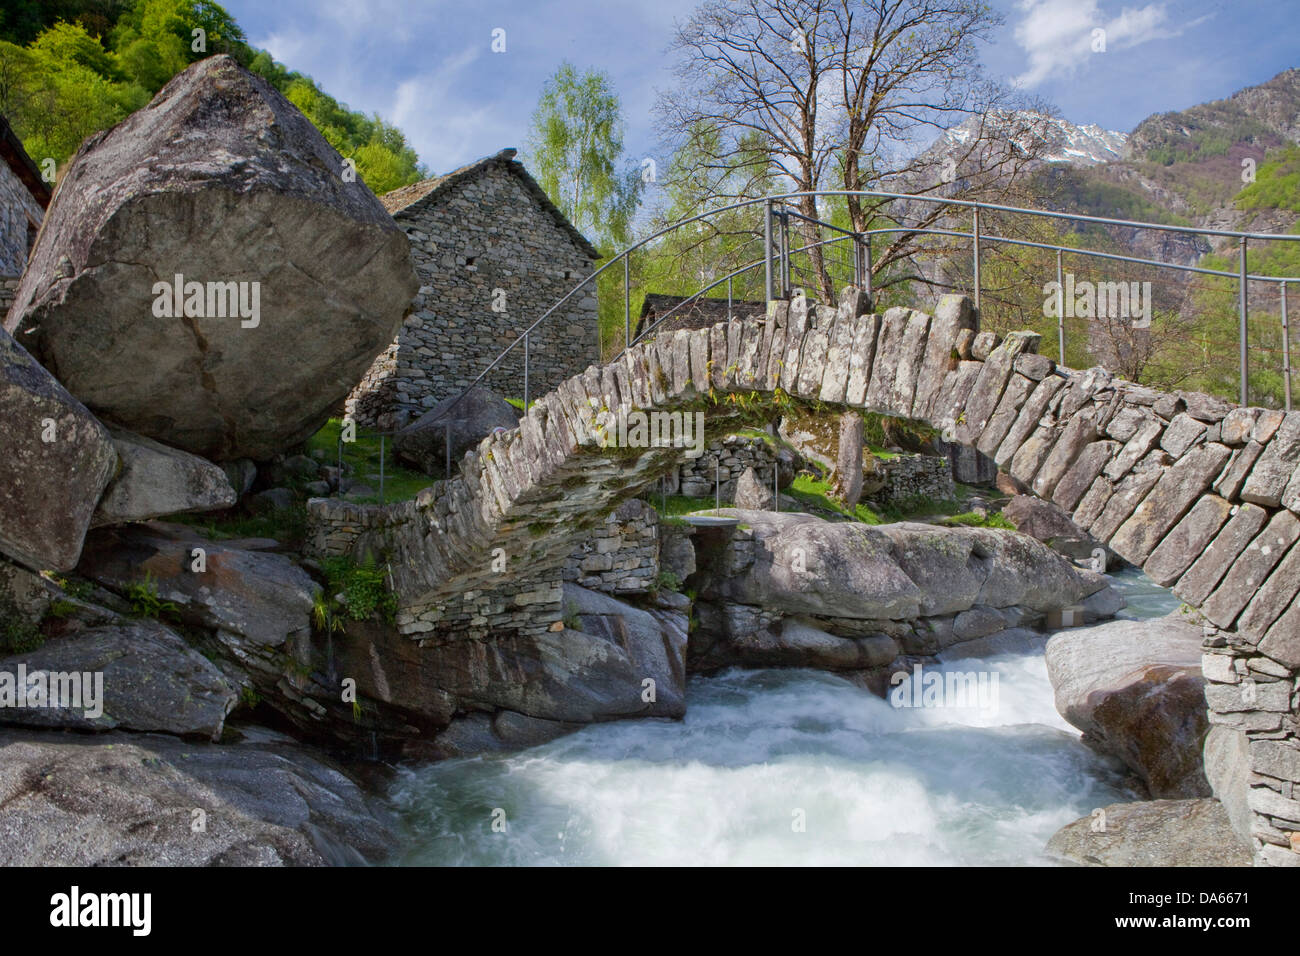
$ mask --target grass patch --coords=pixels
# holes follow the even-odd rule
[[[435,479],[418,471],[398,464],[394,456],[391,438],[385,439],[357,427],[355,441],[342,444],[342,458],[345,465],[350,467],[350,478],[363,482],[378,490],[378,478],[382,459],[384,478],[383,501],[378,496],[356,499],[367,503],[386,503],[414,498],[418,492],[434,483]],[[324,454],[324,464],[338,465],[342,419],[332,418],[306,442],[307,454],[320,450]]]
[[[323,632],[344,630],[345,620],[365,621],[378,613],[390,626],[395,623],[397,608],[397,597],[389,588],[385,569],[378,566],[372,556],[359,565],[346,557],[332,557],[322,561],[321,566],[326,578],[325,590],[314,601],[313,616],[317,628]]]
[[[829,481],[816,479],[803,473],[797,477],[785,492],[810,509],[874,525],[883,523],[883,518],[864,503],[860,503],[851,511],[847,510],[832,496]]]
[[[985,514],[979,514],[975,512],[966,512],[944,518],[939,524],[950,527],[959,526],[992,528],[1008,530],[1016,530],[1015,526],[999,512],[989,512]]]

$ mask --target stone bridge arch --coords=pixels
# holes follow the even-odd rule
[[[1160,392],[1116,379],[1103,369],[1071,370],[1038,353],[1039,335],[1025,331],[999,336],[979,330],[977,312],[966,296],[946,295],[931,315],[905,307],[871,315],[868,295],[850,286],[835,307],[808,303],[801,295],[769,304],[768,316],[679,331],[636,345],[609,366],[589,368],[533,403],[517,429],[489,437],[463,458],[459,475],[422,491],[414,500],[385,507],[355,508],[356,549],[386,554],[400,599],[399,630],[414,638],[434,628],[444,602],[560,567],[574,537],[682,459],[684,447],[619,448],[602,425],[622,413],[703,412],[710,423],[730,423],[786,400],[858,409],[920,420],[944,430],[949,439],[982,451],[1040,497],[1061,506],[1079,525],[1202,612],[1218,628],[1235,631],[1288,668],[1300,667],[1300,539],[1299,413],[1239,407],[1201,394]]]

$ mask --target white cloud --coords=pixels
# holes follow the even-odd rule
[[[1130,48],[1155,40],[1177,36],[1207,18],[1176,25],[1172,24],[1164,2],[1151,3],[1139,8],[1123,8],[1118,16],[1107,18],[1096,0],[1019,0],[1018,7],[1025,14],[1014,30],[1015,39],[1026,53],[1027,69],[1014,80],[1021,87],[1036,87],[1051,78],[1072,74],[1095,57]],[[1094,30],[1104,30],[1105,52],[1094,52]]]

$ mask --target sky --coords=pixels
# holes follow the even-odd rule
[[[652,110],[658,91],[673,87],[672,62],[665,54],[675,21],[689,15],[698,0],[274,0],[222,0],[256,46],[270,51],[284,66],[312,76],[323,89],[353,109],[379,114],[400,127],[432,173],[445,172],[506,147],[518,147],[526,160],[530,121],[542,85],[562,61],[607,72],[622,100],[628,160],[664,160]],[[1220,98],[1300,64],[1300,0],[1126,0],[991,0],[1006,21],[981,54],[989,74],[1055,104],[1067,120],[1127,132],[1148,115]],[[1095,51],[1094,30],[1105,30],[1105,51]]]

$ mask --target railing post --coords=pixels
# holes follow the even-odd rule
[[[1243,235],[1239,241],[1239,338],[1240,360],[1240,405],[1246,407],[1248,402],[1249,370],[1248,366],[1247,289],[1247,240]]]
[[[873,295],[873,267],[871,237],[869,233],[865,236],[864,251],[865,256],[864,269],[864,285],[866,293],[869,297]]]
[[[1289,327],[1289,320],[1287,306],[1287,283],[1283,280],[1280,284],[1280,294],[1283,340],[1282,346],[1283,350],[1285,402],[1285,410],[1289,413],[1292,409],[1292,384],[1290,354]]]
[[[863,279],[862,246],[860,235],[855,234],[853,241],[853,263],[854,275],[853,284],[859,288],[862,287]]]
[[[523,410],[526,415],[529,403],[529,383],[530,349],[530,337],[528,333],[524,334],[524,379]]]
[[[733,277],[729,275],[727,280],[728,298],[728,308],[727,315],[728,321],[731,321],[733,309]]]
[[[981,301],[980,249],[980,205],[975,205],[973,215],[973,283],[974,301],[976,309],[980,309]]]
[[[787,299],[791,296],[791,272],[788,218],[788,213],[784,209],[780,215],[780,247],[781,267],[780,271],[781,291],[781,297]]]
[[[773,203],[770,199],[765,201],[764,210],[764,254],[765,276],[765,299],[769,301],[773,299],[773,268],[772,263],[773,241],[772,227]]]
[[[624,252],[624,288],[625,310],[625,351],[630,348],[630,252]]]
[[[1058,330],[1059,364],[1066,365],[1066,357],[1064,313],[1063,253],[1059,248],[1056,252],[1056,278],[1058,289],[1057,301],[1058,305]]]

